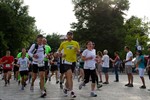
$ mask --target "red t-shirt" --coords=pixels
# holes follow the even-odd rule
[[[12,56],[6,56],[2,57],[1,61],[3,62],[7,61],[7,62],[3,64],[3,69],[12,69],[13,67],[12,63],[14,62],[14,57]]]

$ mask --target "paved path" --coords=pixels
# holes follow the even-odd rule
[[[81,90],[78,89],[79,82],[78,84],[77,79],[74,80],[74,89],[77,95],[77,98],[74,100],[150,100],[150,93],[147,89],[143,90],[138,88],[141,86],[141,81],[138,75],[134,75],[134,87],[132,88],[125,87],[124,84],[126,84],[127,80],[127,79],[126,75],[120,75],[120,82],[118,83],[113,82],[114,78],[114,75],[110,75],[110,84],[108,85],[102,85],[104,86],[100,89],[95,91],[98,95],[98,97],[91,97],[89,96],[90,92],[90,84],[88,84]],[[64,97],[61,89],[59,89],[59,85],[57,83],[56,85],[54,79],[52,79],[53,81],[47,83],[47,97],[45,98],[44,99],[39,97],[40,96],[39,83],[38,85],[39,81],[38,78],[35,83],[35,90],[34,92],[30,92],[30,85],[27,85],[26,89],[23,91],[20,90],[20,86],[18,86],[16,81],[12,80],[10,86],[4,87],[4,83],[1,79],[0,82],[0,99],[3,100],[70,100],[70,98],[68,97]],[[145,76],[147,88],[150,88],[150,81],[147,76]]]

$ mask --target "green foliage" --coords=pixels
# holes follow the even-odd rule
[[[28,15],[28,6],[24,6],[23,1],[24,0],[0,0],[0,33],[1,43],[0,48],[2,48],[1,51],[2,49],[0,56],[4,55],[5,50],[7,49],[11,50],[13,55],[15,55],[19,49],[21,49],[23,47],[28,47],[30,43],[34,40],[36,35],[39,33],[36,27],[35,26],[35,19],[32,17]]]
[[[72,23],[72,28],[76,30],[74,31],[75,35],[75,39],[79,41],[82,44],[83,48],[86,41],[91,40],[95,42],[97,50],[101,50],[108,49],[109,52],[112,56],[114,51],[119,51],[121,55],[123,59],[125,54],[124,49],[123,49],[125,45],[129,46],[134,53],[135,51],[135,50],[136,41],[137,37],[140,43],[144,48],[146,47],[149,40],[148,38],[149,22],[143,22],[142,19],[136,18],[138,17],[133,16],[128,20],[125,23],[125,19],[124,17],[126,14],[124,12],[129,9],[129,1],[127,0],[72,0],[74,5],[74,9],[75,15],[78,20],[78,22],[76,23]]]
[[[145,53],[147,51],[146,47],[147,49],[147,44],[150,40],[148,37],[149,33],[149,23],[147,22],[143,22],[142,19],[138,18],[139,17],[132,16],[131,18],[126,21],[125,26],[126,31],[125,44],[129,46],[134,53],[135,51],[136,40],[138,39],[139,43],[142,47],[144,50]]]
[[[77,20],[78,18],[78,23],[73,23],[72,26],[73,29],[76,29],[75,34],[75,39],[82,42],[82,43],[88,40],[91,40],[95,42],[97,51],[98,50],[102,50],[107,49],[111,51],[109,52],[114,52],[114,51],[122,49],[124,45],[124,42],[125,32],[123,24],[124,24],[124,20],[123,16],[124,14],[124,10],[128,10],[129,8],[129,4],[128,0],[87,0],[73,0],[74,5],[75,5],[74,9]]]
[[[60,35],[56,35],[58,34],[54,33],[51,35],[47,35],[46,37],[48,45],[50,45],[51,49],[52,47],[52,52],[56,52],[59,47],[59,46],[61,42],[60,37],[62,36]]]

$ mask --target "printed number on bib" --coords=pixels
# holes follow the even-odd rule
[[[6,64],[6,67],[10,67],[10,64]]]
[[[43,67],[44,65],[44,63],[42,62],[40,63],[38,63],[38,67]]]
[[[22,68],[26,68],[27,67],[26,64],[21,65]]]
[[[72,63],[65,60],[64,63],[64,64],[71,65],[72,65]]]

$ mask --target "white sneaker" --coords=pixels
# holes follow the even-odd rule
[[[93,92],[91,92],[90,96],[91,94],[91,97],[97,97],[97,94]]]
[[[71,92],[70,95],[71,98],[76,98],[76,96],[74,92]]]
[[[68,95],[68,90],[67,89],[63,89],[64,96],[67,97]]]

